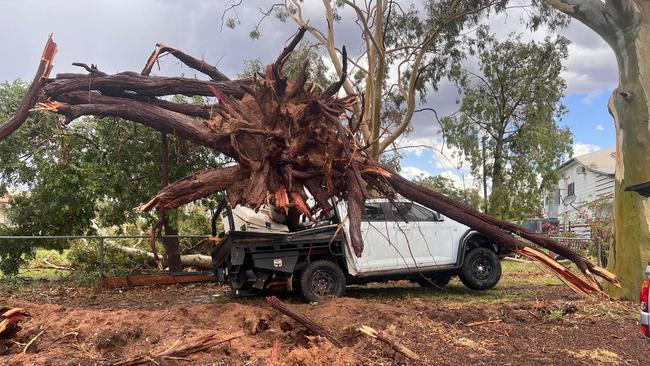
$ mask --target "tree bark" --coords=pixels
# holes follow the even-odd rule
[[[159,213],[165,235],[162,239],[163,246],[165,247],[165,254],[167,258],[168,265],[170,273],[182,271],[182,265],[179,244],[178,231],[176,222],[170,221],[167,208],[160,208]],[[163,132],[161,135],[162,153],[162,167],[161,172],[162,180],[161,184],[163,189],[169,185],[169,158],[168,139],[167,134]]]
[[[192,255],[180,255],[180,261],[183,267],[194,267],[207,270],[212,270],[212,260],[209,255],[194,254]],[[105,242],[110,246],[127,254],[130,256],[147,258],[148,262],[152,264],[156,264],[154,253],[143,250],[142,249],[129,247],[109,242]]]
[[[50,73],[57,50],[57,44],[49,37],[43,52],[41,60],[35,76],[26,95],[18,109],[12,117],[2,125],[0,127],[0,140],[4,139],[21,126],[25,119],[26,119],[30,109],[35,103],[44,84]]]
[[[650,180],[650,79],[646,77],[650,74],[650,5],[647,1],[627,0],[608,0],[603,2],[596,0],[546,0],[550,4],[593,29],[612,47],[617,59],[620,84],[610,98],[609,109],[614,119],[616,128],[616,163],[614,215],[615,219],[614,238],[609,254],[608,267],[620,278],[623,285],[621,288],[609,287],[608,291],[612,296],[629,299],[636,299],[643,278],[645,265],[650,259],[650,204],[647,199],[636,193],[624,191],[626,186],[642,183]]]
[[[267,303],[275,309],[291,318],[304,326],[314,334],[320,336],[324,337],[330,341],[334,345],[339,348],[343,348],[343,344],[330,333],[317,323],[296,309],[284,303],[274,296],[266,297]]]

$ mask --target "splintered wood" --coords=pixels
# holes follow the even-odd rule
[[[343,344],[328,331],[314,321],[303,314],[296,309],[281,301],[276,296],[271,296],[266,298],[267,303],[277,310],[293,319],[304,326],[314,334],[326,338],[334,345],[339,348],[343,348]]]
[[[291,230],[297,229],[301,215],[311,217],[318,209],[326,214],[332,211],[331,198],[336,197],[347,202],[350,244],[357,257],[363,254],[363,240],[360,227],[365,203],[371,189],[392,200],[401,195],[478,231],[499,245],[502,250],[519,252],[547,266],[573,289],[586,295],[603,294],[595,276],[617,285],[617,278],[564,245],[512,223],[488,216],[462,203],[417,185],[374,160],[368,152],[369,145],[356,140],[362,119],[352,113],[357,99],[353,96],[339,96],[339,89],[347,77],[347,54],[342,47],[342,70],[337,81],[323,88],[309,82],[309,60],[305,61],[297,78],[291,81],[284,75],[283,68],[288,57],[307,31],[302,27],[274,63],[267,66],[265,73],[249,79],[231,80],[215,67],[170,46],[158,44],[140,73],[126,72],[110,75],[93,66],[78,64],[87,74],[62,74],[48,78],[57,45],[48,39],[41,63],[28,94],[13,117],[0,127],[0,139],[9,135],[26,120],[29,109],[39,102],[41,111],[61,114],[68,122],[86,115],[117,117],[129,120],[215,150],[232,159],[237,164],[198,172],[169,185],[140,207],[141,211],[176,207],[225,190],[231,206],[244,205],[255,209],[264,204],[274,205],[287,212],[287,224]],[[210,81],[191,78],[150,76],[153,66],[163,54],[172,55],[189,67],[208,76]],[[552,251],[574,262],[583,276],[572,275],[553,260],[524,250],[527,246],[522,239]],[[174,95],[216,97],[217,103],[201,105],[171,102],[167,97]],[[313,208],[306,204],[308,194],[317,202]]]

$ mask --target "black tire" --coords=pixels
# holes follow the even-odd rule
[[[345,291],[346,281],[343,271],[333,262],[325,260],[319,260],[307,264],[302,270],[299,275],[298,288],[300,294],[307,302],[321,302],[330,296],[338,297],[343,295]]]
[[[499,258],[492,250],[485,248],[476,248],[469,251],[465,256],[459,277],[463,284],[467,287],[474,290],[485,290],[493,288],[498,282],[501,276],[501,264]]]
[[[443,288],[451,281],[451,276],[447,275],[431,276],[426,276],[425,275],[426,279],[421,276],[423,275],[417,275],[416,281],[420,286],[428,288]]]

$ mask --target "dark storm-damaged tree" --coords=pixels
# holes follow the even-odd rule
[[[459,70],[454,78],[462,92],[463,97],[459,111],[453,115],[442,119],[443,133],[448,145],[457,149],[459,155],[469,161],[474,176],[481,177],[486,166],[486,177],[492,182],[487,213],[493,216],[511,220],[520,220],[534,215],[540,205],[543,193],[552,189],[558,181],[557,169],[563,159],[571,154],[572,134],[568,128],[560,128],[557,123],[565,111],[565,107],[560,103],[566,85],[560,74],[563,69],[562,61],[567,55],[567,40],[561,37],[552,40],[548,38],[542,42],[523,43],[520,36],[511,35],[506,41],[499,41],[483,26],[477,30],[476,38],[470,40],[471,53],[477,55],[479,71]]]
[[[161,189],[162,172],[160,168],[162,152],[160,132],[139,124],[117,118],[88,118],[65,126],[61,125],[56,115],[44,112],[33,112],[20,129],[0,143],[0,193],[8,187],[21,187],[23,191],[14,193],[9,213],[12,223],[12,227],[0,228],[0,235],[97,235],[97,227],[114,229],[117,235],[141,235],[157,222],[156,215],[136,212],[133,208]],[[226,160],[214,150],[182,140],[169,135],[169,178],[173,181],[199,170],[222,165]],[[23,260],[33,254],[35,244],[52,249],[64,249],[70,244],[64,241],[50,241],[32,242],[3,240],[0,246],[0,270],[8,274],[15,273]],[[27,93],[27,84],[17,82],[0,84],[0,120],[9,119]],[[194,212],[190,215],[181,210],[167,214],[169,228],[179,227],[185,234],[201,234],[191,222],[201,217]],[[175,97],[176,102],[199,103],[188,98]],[[203,207],[211,205],[214,200],[203,200]],[[210,221],[204,214],[202,229]]]
[[[357,256],[363,255],[363,244],[360,228],[362,212],[369,187],[392,199],[397,193],[481,232],[504,247],[543,262],[573,289],[586,294],[601,293],[595,275],[617,284],[616,277],[563,245],[513,224],[486,215],[464,204],[410,182],[387,167],[380,165],[373,159],[366,146],[359,144],[354,134],[356,126],[348,113],[354,109],[356,99],[352,96],[338,97],[337,93],[346,79],[346,73],[322,92],[307,84],[306,65],[295,80],[286,79],[282,70],[288,56],[306,32],[302,27],[274,63],[267,66],[264,75],[254,79],[229,80],[204,62],[174,49],[167,51],[184,63],[213,77],[208,81],[195,79],[148,76],[151,68],[163,51],[162,46],[157,48],[141,73],[127,72],[110,75],[89,67],[89,74],[61,74],[49,79],[49,73],[40,69],[30,90],[38,90],[24,99],[9,126],[0,125],[0,132],[9,134],[19,127],[28,115],[27,110],[39,100],[38,109],[60,114],[68,122],[86,115],[119,117],[131,120],[218,151],[232,158],[236,165],[202,171],[174,182],[140,207],[141,211],[175,207],[226,190],[229,203],[233,207],[239,204],[254,208],[269,204],[287,210],[289,221],[297,219],[301,214],[311,218],[314,208],[306,204],[307,190],[321,210],[332,211],[330,199],[335,196],[347,201],[350,244]],[[529,247],[510,234],[515,233],[574,262],[584,277],[573,274],[546,255]],[[217,96],[218,103],[203,105],[172,102],[160,97],[175,94]],[[53,61],[52,53],[45,51],[42,62],[49,66]],[[342,68],[347,69],[346,51],[343,47]],[[51,38],[45,49],[57,48]]]

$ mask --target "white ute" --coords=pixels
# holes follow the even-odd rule
[[[238,207],[221,213],[227,231],[221,234],[213,251],[213,259],[218,279],[229,282],[238,295],[258,290],[283,287],[297,290],[307,301],[317,301],[327,296],[341,296],[344,292],[346,284],[376,282],[404,279],[413,281],[428,287],[444,287],[453,276],[458,276],[467,287],[478,291],[493,288],[501,277],[501,266],[499,256],[504,254],[497,243],[457,222],[414,202],[399,200],[393,203],[386,199],[372,199],[365,202],[365,213],[361,227],[364,245],[363,255],[356,258],[349,243],[347,209],[345,202],[336,202],[334,214],[315,223],[301,218],[300,229],[289,230],[282,217],[272,210],[263,209],[256,213],[252,210]]]

